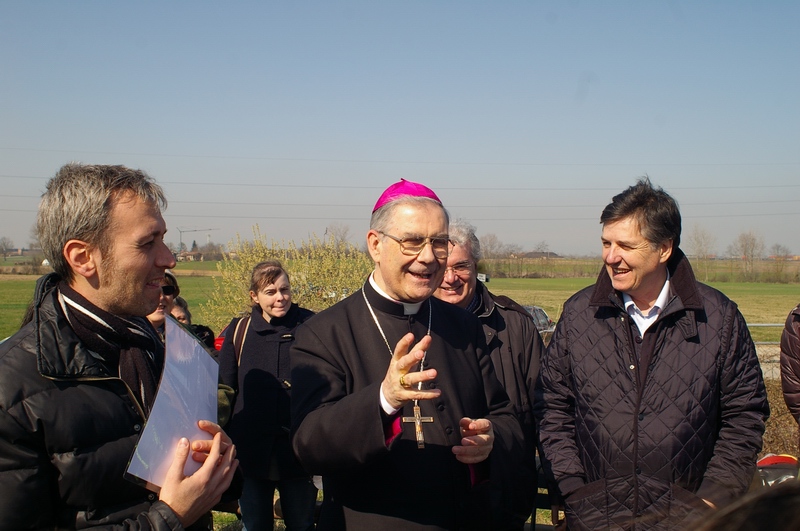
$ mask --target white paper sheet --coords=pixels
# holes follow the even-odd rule
[[[196,423],[200,420],[217,421],[218,365],[196,338],[169,316],[165,325],[166,356],[164,370],[152,410],[126,472],[144,481],[153,490],[159,490],[173,460],[178,440],[183,436],[191,440],[211,439],[210,434],[199,429]],[[186,475],[192,475],[202,464],[193,460],[190,455],[183,470]]]

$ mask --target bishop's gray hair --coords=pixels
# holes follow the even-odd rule
[[[381,207],[372,214],[370,222],[370,229],[379,232],[387,232],[391,223],[394,212],[398,206],[410,204],[433,204],[442,209],[444,213],[446,222],[449,223],[449,213],[441,203],[431,198],[406,195],[402,195]]]

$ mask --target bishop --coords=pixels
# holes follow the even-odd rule
[[[309,473],[324,476],[324,499],[318,529],[492,529],[492,490],[523,456],[523,435],[513,410],[493,371],[480,322],[471,313],[431,297],[443,278],[448,252],[448,215],[435,193],[423,185],[404,180],[387,188],[374,207],[366,244],[376,267],[359,291],[300,326],[292,351],[292,426],[294,451]]]

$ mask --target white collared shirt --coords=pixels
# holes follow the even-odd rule
[[[665,305],[668,303],[670,279],[667,271],[667,278],[655,303],[646,315],[638,308],[632,299],[627,293],[623,293],[623,301],[627,312],[635,322],[642,336],[645,332],[657,319]]]

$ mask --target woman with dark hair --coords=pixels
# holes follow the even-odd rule
[[[291,377],[289,351],[296,327],[315,314],[292,303],[289,276],[278,261],[266,261],[255,265],[251,275],[250,296],[254,304],[249,315],[231,320],[219,357],[221,382],[236,390],[232,417],[226,429],[237,448],[237,456],[245,479],[240,504],[244,526],[247,531],[273,530],[273,498],[276,487],[280,493],[282,514],[287,531],[313,530],[316,489],[309,474],[305,472],[293,454],[289,438]]]
[[[191,321],[192,317],[191,313],[188,307],[188,303],[182,296],[176,296],[174,299],[174,304],[170,313],[176,320],[186,326],[190,326],[192,325]]]

